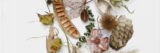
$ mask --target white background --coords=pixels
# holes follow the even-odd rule
[[[43,37],[41,38],[26,40],[31,37],[36,37],[46,35],[48,34],[48,26],[43,26],[40,22],[39,24],[39,20],[36,14],[37,13],[47,11],[47,8],[44,2],[46,2],[43,0],[0,0],[0,53],[46,53],[45,42],[45,38]],[[135,9],[135,10],[134,14],[128,16],[129,18],[130,16],[133,21],[134,29],[134,35],[130,41],[129,42],[127,46],[130,46],[138,49],[139,51],[139,53],[160,53],[160,0],[136,0],[132,2],[129,5],[131,9]],[[66,53],[66,49],[65,48],[60,50],[65,50],[61,52],[63,53]],[[80,26],[82,25],[75,25],[79,28],[85,28]],[[75,24],[81,21],[75,21],[74,24]],[[65,35],[61,32],[62,38],[64,38],[63,35]],[[82,30],[83,32],[83,29],[77,29],[81,31]],[[97,11],[92,10],[95,12]],[[58,27],[57,24],[56,27]],[[81,34],[83,34],[82,31]],[[79,19],[78,17],[77,20]],[[82,24],[81,22],[80,24]]]

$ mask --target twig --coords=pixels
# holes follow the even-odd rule
[[[134,10],[132,11],[129,10],[126,5],[123,5],[124,8],[131,14],[135,13],[134,12]]]
[[[46,2],[45,2],[47,6],[49,13],[50,13],[49,5],[47,3],[47,0],[45,0]]]
[[[46,36],[41,36],[37,37],[31,37],[25,40],[28,40],[37,38],[48,37]]]
[[[70,53],[72,53],[70,51],[70,47],[69,43],[68,39],[69,40],[67,35],[65,31],[64,32],[64,28],[62,28],[62,26],[58,20],[57,16],[56,19],[60,25],[60,26],[62,30],[65,35],[67,41],[68,51]]]
[[[85,3],[86,4],[87,4],[91,2],[92,1],[94,0],[91,0]]]

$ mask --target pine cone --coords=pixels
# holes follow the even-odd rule
[[[117,26],[114,28],[113,28],[111,37],[110,38],[110,45],[113,49],[118,50],[126,45],[128,41],[132,36],[133,32],[133,28],[132,21],[124,16],[120,16],[122,17],[118,18],[117,22]]]

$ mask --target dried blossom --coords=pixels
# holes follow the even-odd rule
[[[117,23],[115,20],[115,19],[112,15],[108,14],[104,14],[101,19],[101,24],[104,29],[109,30],[113,29],[115,27]]]

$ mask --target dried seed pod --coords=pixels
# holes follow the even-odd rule
[[[119,17],[117,23],[118,23],[116,27],[112,30],[112,35],[110,37],[110,45],[113,49],[118,50],[126,45],[128,41],[132,36],[133,32],[133,27],[132,22],[129,18],[128,20],[125,16],[120,16],[120,19]]]
[[[85,10],[84,9],[81,13],[81,20],[85,22],[87,21],[89,16],[88,15],[87,11]]]
[[[63,0],[53,0],[53,4],[54,12],[55,13],[58,20],[62,26],[63,29],[69,34],[73,37],[75,38],[79,38],[80,37],[80,33],[79,32],[75,26],[71,21],[66,13],[65,8],[63,4]]]
[[[104,29],[109,30],[113,29],[116,25],[118,23],[115,21],[115,17],[111,16],[113,15],[108,14],[104,14],[101,19],[101,24]]]

